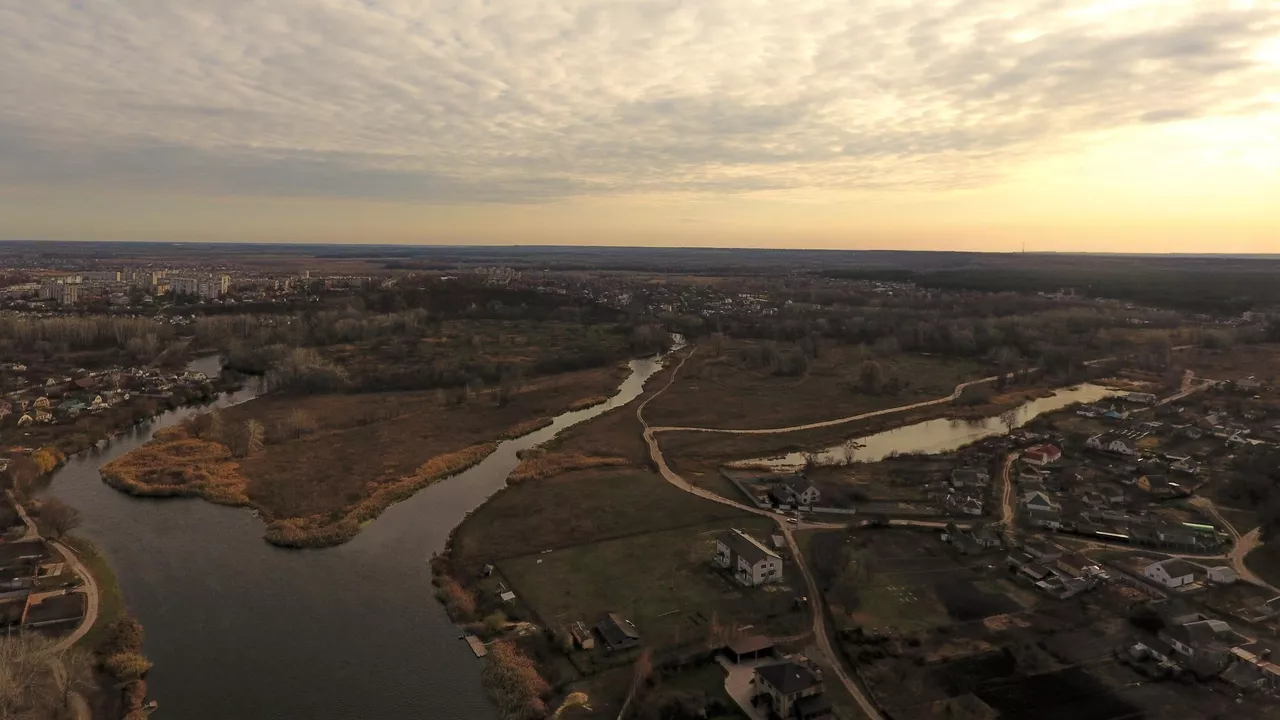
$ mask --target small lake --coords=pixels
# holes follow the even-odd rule
[[[663,363],[657,358],[631,361],[631,374],[606,404],[557,416],[553,425],[502,444],[482,463],[392,506],[348,544],[329,549],[300,551],[277,548],[262,540],[263,524],[246,510],[218,506],[199,500],[139,499],[112,490],[99,479],[101,465],[142,445],[159,429],[179,422],[198,410],[184,407],[164,414],[74,458],[55,474],[49,491],[81,510],[84,522],[78,533],[90,538],[105,553],[117,576],[130,610],[146,628],[146,652],[156,665],[148,677],[151,696],[159,701],[159,717],[183,720],[330,720],[412,718],[440,720],[480,720],[497,717],[480,684],[481,661],[474,657],[434,597],[428,561],[464,517],[502,487],[517,462],[516,452],[545,442],[564,429],[633,400]],[[215,405],[224,406],[252,399],[257,393],[247,390],[222,396]],[[198,361],[189,368],[217,375],[217,358]]]
[[[854,452],[854,462],[877,462],[896,455],[915,454],[935,454],[949,452],[986,438],[1003,435],[1041,415],[1057,411],[1077,403],[1092,403],[1125,393],[1088,383],[1055,391],[1052,395],[1027,402],[1008,415],[1011,424],[1006,424],[1006,418],[1000,416],[970,420],[939,418],[853,439],[859,445]],[[806,461],[806,453],[794,452],[786,455],[743,461],[754,464],[767,463],[781,469],[802,467]],[[813,459],[819,464],[843,464],[845,460],[844,443],[812,454]]]

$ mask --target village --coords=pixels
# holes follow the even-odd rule
[[[59,376],[41,377],[19,362],[3,365],[3,394],[0,398],[0,424],[26,428],[36,425],[53,425],[70,422],[87,413],[96,413],[117,407],[135,398],[148,398],[164,402],[176,400],[180,403],[207,392],[212,380],[201,371],[172,372],[150,367],[112,368],[93,370],[77,368]]]
[[[43,537],[36,524],[16,501],[11,493],[0,494],[0,633],[10,633],[22,630],[33,630],[55,638],[82,635],[94,619],[85,620],[91,604],[90,594],[96,592],[88,582],[74,554],[60,541]]]

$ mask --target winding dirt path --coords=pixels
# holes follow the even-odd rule
[[[812,631],[817,646],[838,679],[870,720],[884,720],[874,704],[847,673],[840,658],[832,648],[825,624],[825,613],[822,606],[822,598],[814,578],[804,562],[804,555],[796,542],[784,515],[734,501],[693,485],[674,472],[666,462],[656,438],[659,428],[651,428],[642,414],[647,404],[671,387],[687,359],[697,352],[694,348],[680,360],[665,384],[637,407],[636,415],[643,428],[644,438],[649,449],[651,458],[664,479],[672,485],[704,499],[734,507],[750,513],[770,518],[777,522],[794,558],[793,562],[805,580],[812,607]],[[797,529],[820,528],[843,528],[846,524],[823,524],[797,523]]]
[[[96,622],[99,614],[100,596],[99,589],[93,576],[69,547],[60,542],[50,540],[49,542],[62,553],[74,570],[84,581],[83,591],[86,596],[86,610],[85,615],[80,624],[72,633],[60,639],[54,647],[58,650],[64,650],[69,648],[86,635]]]

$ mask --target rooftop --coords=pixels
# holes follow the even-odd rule
[[[804,691],[820,683],[816,676],[807,668],[794,662],[787,661],[781,663],[759,667],[755,669],[756,674],[783,695],[790,695]]]
[[[752,564],[767,559],[781,559],[778,554],[743,531],[738,529],[729,529],[716,536],[718,540],[736,554],[746,559]]]
[[[1170,577],[1181,577],[1187,575],[1192,575],[1204,571],[1201,567],[1181,558],[1171,558],[1156,563],[1148,567],[1161,566]]]

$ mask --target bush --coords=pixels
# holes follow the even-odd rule
[[[105,671],[117,680],[128,682],[141,679],[152,666],[152,663],[139,653],[135,652],[121,652],[108,657],[103,665]]]
[[[545,717],[549,712],[544,699],[551,691],[551,687],[539,673],[532,660],[523,654],[510,641],[498,641],[489,646],[483,677],[486,687],[498,707],[503,720],[532,720]]]

